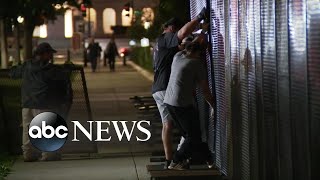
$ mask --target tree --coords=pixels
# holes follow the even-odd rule
[[[0,21],[8,18],[16,20],[18,16],[24,17],[23,27],[24,33],[24,41],[23,45],[25,52],[25,59],[28,59],[32,57],[32,37],[35,27],[47,23],[48,21],[52,21],[56,20],[57,15],[63,14],[67,8],[72,7],[80,8],[80,3],[84,3],[91,6],[91,0],[32,0],[9,0],[2,5],[0,9]],[[59,5],[63,8],[58,9],[55,5]]]
[[[186,23],[190,20],[190,16],[189,7],[190,6],[189,1],[181,0],[160,0],[159,5],[154,10],[155,15],[154,20],[152,24],[148,30],[145,30],[141,21],[141,14],[135,14],[136,18],[136,22],[133,22],[132,26],[128,28],[128,35],[130,38],[137,39],[141,39],[142,37],[146,37],[152,40],[153,40],[161,34],[162,30],[162,24],[163,24],[168,20],[173,17],[175,17],[179,19],[182,23]],[[177,9],[179,9],[179,13],[177,13]]]

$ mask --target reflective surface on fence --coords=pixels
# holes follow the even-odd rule
[[[210,33],[211,47],[207,56],[208,76],[212,90],[216,97],[216,117],[213,128],[209,128],[213,133],[207,138],[214,151],[216,165],[224,174],[235,179],[257,179],[261,180],[290,179],[305,180],[319,177],[319,168],[318,163],[320,151],[319,147],[320,113],[320,68],[319,64],[320,56],[320,0],[290,0],[286,1],[268,0],[208,0],[206,1],[190,1],[191,18],[195,17],[202,7],[210,7]],[[201,118],[206,118],[207,108],[203,100],[198,92],[198,102]]]

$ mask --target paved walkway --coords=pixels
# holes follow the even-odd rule
[[[149,160],[148,145],[144,146],[140,144],[130,143],[109,143],[105,142],[96,144],[97,148],[97,153],[85,153],[74,155],[64,155],[63,161],[42,162],[24,163],[21,158],[16,161],[13,167],[13,172],[8,177],[9,180],[61,180],[66,179],[70,180],[75,179],[93,180],[98,179],[119,180],[150,179],[145,167]],[[129,121],[137,119],[135,111],[132,105],[128,99],[132,96],[137,95],[150,95],[151,81],[147,79],[130,66],[123,66],[117,63],[116,68],[116,72],[111,72],[105,68],[100,68],[97,73],[92,73],[89,67],[85,69],[89,96],[94,120],[127,120]]]

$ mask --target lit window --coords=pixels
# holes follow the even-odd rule
[[[113,33],[113,29],[112,31],[111,26],[115,26],[116,24],[116,13],[114,9],[110,8],[106,8],[103,12],[103,27],[104,33],[108,34],[112,34]]]
[[[142,14],[141,19],[142,23],[148,22],[152,24],[152,23],[154,19],[154,13],[152,9],[153,8],[143,8],[142,10]]]
[[[47,26],[48,25],[44,24],[40,26],[36,26],[33,32],[33,37],[35,37],[46,38],[47,36]]]
[[[132,17],[133,15],[133,11],[131,7],[129,10],[130,11],[122,10],[122,26],[131,26]]]
[[[95,9],[91,8],[87,8],[87,14],[85,18],[83,19],[88,22],[89,21],[89,17],[90,17],[91,27],[92,27],[91,29],[93,33],[96,29],[96,26],[97,22],[96,24],[97,18]],[[90,11],[90,15],[89,13]]]
[[[71,38],[73,35],[73,29],[72,14],[72,10],[67,10],[65,13],[64,17],[65,31],[64,29],[65,35],[66,38]]]

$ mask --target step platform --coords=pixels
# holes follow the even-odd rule
[[[209,169],[206,165],[192,165],[191,164],[190,169],[184,170],[174,170],[164,169],[164,165],[160,165],[156,164],[158,165],[148,165],[146,166],[147,170],[151,176],[150,180],[159,180],[164,179],[162,180],[175,179],[184,179],[182,180],[189,179],[199,179],[204,180],[208,179],[213,180],[221,180],[222,178],[221,174],[217,169],[213,168]]]

